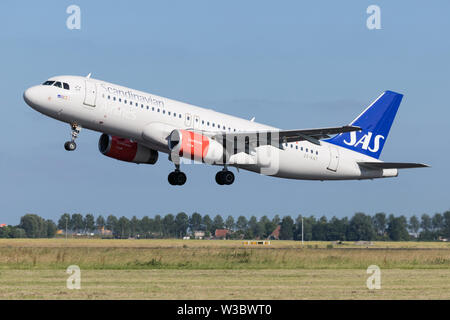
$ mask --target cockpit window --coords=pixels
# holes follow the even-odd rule
[[[70,89],[68,84],[67,83],[63,83],[63,85],[64,89],[69,90]]]
[[[50,80],[46,81],[42,84],[45,85],[51,86],[55,81],[48,81]]]
[[[61,88],[62,87],[61,82],[59,82],[59,81],[55,83],[54,86]]]

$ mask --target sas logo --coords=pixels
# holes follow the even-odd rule
[[[351,132],[350,133],[350,141],[348,141],[344,140],[344,143],[350,146],[357,147],[360,145],[363,150],[368,150],[371,152],[375,153],[379,151],[380,147],[380,143],[381,139],[385,140],[385,137],[381,135],[377,135],[372,139],[373,134],[372,132],[368,132],[368,133],[364,135],[358,140],[355,131]],[[372,140],[373,144],[371,145]]]

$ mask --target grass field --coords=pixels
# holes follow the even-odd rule
[[[0,244],[0,299],[450,299],[450,244],[409,242],[397,243],[376,242],[372,245],[357,245],[351,242],[332,245],[328,242],[308,242],[303,246],[297,241],[273,241],[270,246],[244,246],[241,241],[150,240],[38,239],[1,239]],[[81,290],[66,289],[66,268],[70,265],[78,265],[81,269]],[[381,270],[381,290],[369,290],[365,284],[369,275],[365,272],[369,265],[378,265]]]

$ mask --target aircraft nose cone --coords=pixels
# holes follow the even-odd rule
[[[23,95],[24,100],[30,107],[35,108],[37,107],[37,87],[32,87],[24,91]]]

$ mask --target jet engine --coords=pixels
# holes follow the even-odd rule
[[[197,161],[212,164],[222,164],[227,161],[226,153],[222,145],[217,141],[197,132],[185,130],[180,130],[176,129],[171,132],[168,139],[168,147],[171,152],[172,160],[175,155]]]
[[[104,155],[118,160],[135,163],[155,164],[158,159],[158,152],[154,150],[141,145],[131,140],[115,136],[111,136],[104,133],[101,136],[98,143],[99,151]]]

